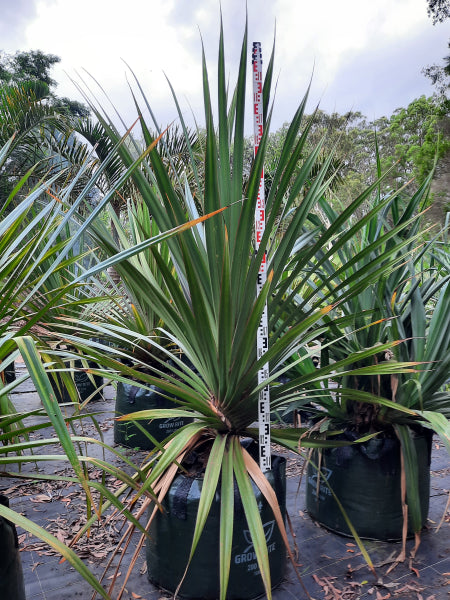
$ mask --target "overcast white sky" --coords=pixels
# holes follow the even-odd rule
[[[391,114],[395,108],[406,105],[421,94],[431,95],[433,89],[420,70],[430,63],[440,63],[448,52],[449,22],[433,26],[427,15],[425,0],[247,0],[249,23],[249,52],[253,41],[262,41],[263,61],[269,59],[276,21],[276,73],[279,77],[273,129],[290,119],[308,84],[313,67],[314,72],[311,108],[318,100],[324,110],[342,112],[358,109],[370,119]],[[140,79],[161,125],[167,125],[176,115],[163,71],[167,74],[188,112],[187,100],[201,123],[201,32],[213,76],[217,55],[219,24],[219,0],[0,0],[0,50],[9,51],[37,49],[60,56],[62,61],[52,72],[58,82],[57,95],[81,99],[65,71],[73,76],[84,68],[99,80],[128,122],[132,120],[132,105],[126,81],[124,59],[130,64]],[[231,79],[235,73],[244,29],[246,4],[244,0],[222,0],[227,62]]]

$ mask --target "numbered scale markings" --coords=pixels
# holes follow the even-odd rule
[[[263,132],[262,74],[262,59],[260,42],[253,42],[252,53],[253,88],[254,126],[254,151],[255,157],[258,150]],[[269,386],[265,386],[260,392],[258,406],[259,435],[260,469],[265,472],[271,469],[270,435],[270,403]],[[255,250],[258,251],[265,228],[265,206],[264,183],[264,172],[262,170],[255,212]],[[268,351],[268,317],[266,304],[263,311],[257,334],[257,356],[259,360]],[[259,295],[267,279],[267,272],[266,253],[264,253],[258,276],[256,293]],[[258,372],[258,385],[269,379],[269,364],[265,363]]]

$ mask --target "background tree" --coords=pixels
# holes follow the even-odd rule
[[[431,220],[445,222],[450,210],[450,149],[447,149],[437,166],[436,173],[431,189],[434,200],[429,213]],[[441,65],[434,64],[423,69],[424,75],[430,79],[435,88],[445,110],[445,117],[442,118],[441,125],[447,140],[450,138],[450,99],[449,95],[450,87],[450,54],[444,57],[444,63]],[[428,6],[428,15],[433,19],[433,25],[442,22],[450,17],[450,0],[427,0]],[[448,46],[450,50],[450,41]]]
[[[425,76],[429,78],[436,87],[438,94],[443,97],[447,97],[447,111],[449,108],[448,99],[447,95],[450,87],[450,55],[444,57],[444,65],[435,65],[428,66],[422,70]],[[443,21],[450,17],[450,0],[427,0],[428,7],[427,10],[429,16],[432,20],[434,25]],[[450,41],[448,46],[450,49]]]
[[[4,52],[0,52],[0,85],[14,85],[19,86],[24,83],[35,82],[40,82],[47,86],[47,91],[46,98],[50,105],[59,111],[65,112],[78,117],[84,117],[88,115],[90,111],[86,106],[77,101],[59,97],[54,93],[52,88],[57,87],[57,82],[51,77],[50,73],[52,69],[62,59],[54,54],[47,54],[39,50],[32,50],[30,51],[18,51],[12,55]]]
[[[60,184],[64,182],[81,168],[88,155],[89,149],[74,133],[75,120],[85,119],[90,111],[79,102],[57,97],[51,89],[57,84],[50,75],[50,70],[60,60],[57,56],[39,51],[31,51],[12,54],[1,53],[0,58],[0,143],[3,145],[13,138],[8,158],[1,168],[7,172],[7,177],[1,177],[0,194],[0,203],[4,204],[15,185],[32,166],[35,171],[22,189],[20,194],[27,194],[28,186],[32,186],[40,177],[61,173]],[[55,183],[55,194],[58,190],[58,179]],[[14,201],[20,200],[19,194]]]
[[[2,52],[0,56],[0,79],[5,83],[20,83],[24,81],[41,81],[49,87],[55,87],[57,84],[55,80],[51,78],[50,71],[55,64],[59,63],[61,59],[57,56],[52,54],[46,54],[39,50],[33,50],[29,51],[18,51],[13,55]]]
[[[448,94],[450,89],[450,54],[443,58],[444,62],[443,65],[433,65],[425,67],[422,72],[426,77],[430,79],[432,83],[435,87],[438,94],[447,105],[447,110],[449,106]],[[450,48],[450,42],[449,44],[449,50]]]
[[[416,177],[417,185],[421,184],[432,169],[435,161],[443,157],[450,147],[450,140],[445,132],[443,121],[447,115],[445,107],[436,96],[428,97],[423,96],[413,101],[405,108],[396,109],[390,118],[388,128],[386,132],[391,149],[391,155],[383,153],[383,166],[387,167],[396,162],[394,174],[399,185],[403,185],[412,176]]]
[[[444,159],[450,148],[450,139],[446,104],[437,95],[428,98],[424,96],[414,100],[405,108],[397,108],[391,116],[383,116],[373,121],[368,121],[359,111],[342,114],[317,111],[309,136],[310,143],[317,144],[324,137],[324,152],[335,147],[335,160],[332,166],[335,182],[328,192],[328,200],[336,210],[348,205],[350,201],[359,195],[361,191],[373,182],[377,174],[378,160],[382,171],[390,170],[385,182],[388,189],[395,191],[413,178],[412,188],[418,187],[432,170],[436,159],[439,166],[444,164]],[[269,183],[277,168],[283,143],[287,134],[287,126],[285,125],[269,135],[265,166],[265,177]],[[440,223],[445,212],[440,205],[429,213],[434,215],[433,220]],[[252,162],[252,143],[248,138],[248,165]],[[361,208],[361,212],[365,212],[372,205],[370,198]]]
[[[427,0],[428,7],[427,10],[429,17],[432,18],[434,24],[441,22],[450,17],[450,4],[449,0]]]

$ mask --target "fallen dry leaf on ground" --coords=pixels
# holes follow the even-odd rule
[[[52,497],[44,494],[39,494],[30,499],[31,502],[39,503],[46,502],[52,502]]]
[[[324,577],[320,578],[315,574],[312,575],[317,584],[322,588],[324,595],[324,600],[358,600],[360,597],[362,584],[354,582],[342,586],[336,581],[338,577]]]

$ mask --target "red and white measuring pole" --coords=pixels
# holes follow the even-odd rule
[[[262,67],[261,42],[253,42],[252,53],[253,88],[254,126],[254,154],[257,154],[263,132]],[[258,410],[260,467],[263,472],[269,471],[271,467],[270,428],[270,397],[268,384],[259,392]],[[264,180],[264,173],[262,169],[255,213],[255,248],[257,252],[265,229],[265,203]],[[257,358],[261,358],[268,350],[268,316],[266,303],[262,314],[257,336]],[[264,253],[258,276],[256,293],[259,295],[267,279],[267,270],[266,253]],[[258,371],[258,385],[269,379],[269,364],[265,363]]]

